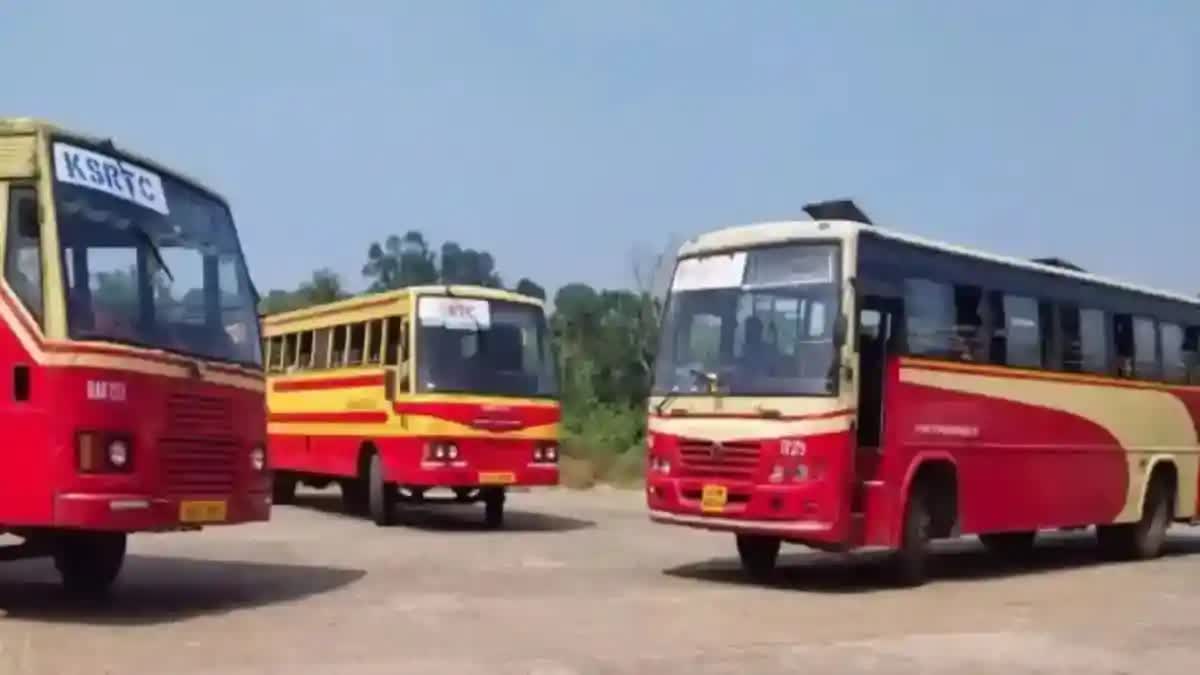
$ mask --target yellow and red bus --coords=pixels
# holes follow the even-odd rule
[[[456,502],[484,502],[486,524],[493,529],[502,525],[507,487],[558,484],[558,422],[557,381],[543,305],[538,299],[490,288],[450,285],[405,288],[269,316],[264,321],[266,361],[268,365],[269,451],[274,477],[274,503],[291,503],[298,483],[319,487],[338,482],[347,511],[368,513],[379,526],[393,524],[398,502],[435,502],[439,489]]]
[[[117,148],[110,140],[86,136],[30,119],[0,120],[0,420],[5,450],[0,457],[0,528],[25,540],[3,551],[4,559],[52,555],[66,587],[86,591],[103,591],[118,577],[129,533],[267,520],[270,512],[269,476],[265,470],[266,428],[257,303],[229,207],[219,195],[165,167]]]
[[[982,253],[878,228],[850,204],[812,205],[813,222],[772,222],[713,231],[687,242],[680,251],[666,308],[649,415],[648,506],[654,521],[735,533],[743,568],[754,577],[772,573],[782,541],[841,551],[862,547],[890,548],[899,581],[917,583],[925,577],[929,540],[973,533],[998,555],[1026,554],[1040,530],[1094,528],[1105,555],[1143,559],[1160,554],[1170,522],[1196,522],[1200,487],[1198,432],[1200,416],[1200,299],[1101,278],[1058,259],[1021,260]],[[831,211],[847,214],[838,220],[822,216]]]

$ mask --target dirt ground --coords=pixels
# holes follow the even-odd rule
[[[889,589],[873,556],[842,557],[786,548],[780,583],[765,588],[746,583],[737,570],[732,537],[650,524],[637,492],[552,490],[511,496],[507,531],[484,532],[478,507],[408,510],[401,526],[385,529],[339,513],[336,491],[303,495],[299,506],[277,508],[269,524],[134,538],[119,588],[106,604],[82,604],[61,594],[50,562],[30,561],[0,564],[0,674],[261,673],[375,675],[402,673],[454,674],[683,673],[1195,673],[1200,650],[1200,528],[1174,532],[1167,557],[1147,563],[1097,564],[1087,534],[1055,537],[1041,546],[1031,564],[1012,568],[989,559],[972,539],[940,547],[938,579],[920,589]]]

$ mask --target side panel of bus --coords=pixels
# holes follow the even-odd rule
[[[926,462],[940,462],[952,473],[959,530],[964,533],[1032,530],[1137,520],[1153,467],[1163,463],[1177,472],[1175,515],[1187,519],[1196,514],[1197,437],[1200,390],[1168,386],[1152,380],[1118,379],[1106,361],[1097,373],[1066,369],[1062,314],[1094,307],[1103,318],[1110,361],[1120,349],[1112,334],[1114,316],[1138,311],[1194,329],[1185,308],[1170,303],[1156,306],[1032,271],[1005,268],[865,236],[860,251],[860,303],[895,307],[899,330],[888,355],[883,400],[883,445],[865,516],[866,543],[896,545],[911,480]],[[1008,323],[1001,333],[985,318],[973,327],[962,305],[985,312],[987,302],[1004,302],[1013,297],[1028,304],[1042,355],[1025,353],[1035,366],[997,362],[996,349],[993,335],[1017,335]]]

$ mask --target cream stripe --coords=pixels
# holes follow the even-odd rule
[[[988,375],[902,367],[899,378],[903,382],[950,391],[990,397],[1064,412],[1087,420],[1102,427],[1113,436],[1125,451],[1129,480],[1124,508],[1117,518],[1117,522],[1130,522],[1140,517],[1146,483],[1154,462],[1146,461],[1146,453],[1159,453],[1161,449],[1179,449],[1165,454],[1155,454],[1156,459],[1166,458],[1174,461],[1179,475],[1176,515],[1189,518],[1195,513],[1197,488],[1196,479],[1200,466],[1196,428],[1190,413],[1182,401],[1168,392],[1151,389],[1138,389],[1046,380],[1019,379]]]

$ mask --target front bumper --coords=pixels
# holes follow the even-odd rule
[[[710,530],[771,535],[787,539],[837,544],[845,540],[846,534],[837,504],[828,499],[826,488],[818,484],[760,484],[724,483],[730,499],[720,511],[705,511],[701,506],[700,496],[706,482],[699,479],[652,477],[647,481],[646,496],[650,517],[653,521]]]
[[[401,467],[387,478],[403,486],[426,487],[468,487],[513,486],[533,487],[558,485],[559,479],[558,466],[550,464],[528,464],[514,467],[498,466],[479,467],[466,462],[453,464],[423,463],[414,468]]]
[[[234,496],[197,496],[193,498],[168,498],[143,494],[87,493],[63,493],[55,498],[54,523],[56,527],[93,530],[134,532],[139,531],[158,531],[207,526],[226,525],[270,520],[271,496],[265,493],[251,493]],[[182,504],[189,501],[225,503],[224,517],[216,520],[188,521],[182,517]]]

